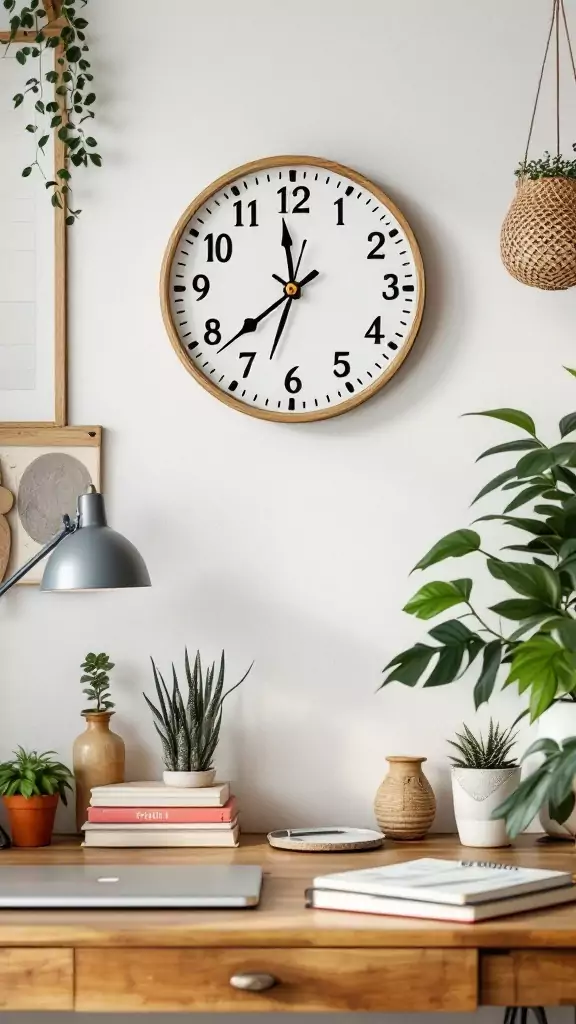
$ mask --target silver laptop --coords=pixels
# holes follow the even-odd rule
[[[0,909],[27,908],[242,908],[256,906],[259,901],[262,879],[261,867],[248,865],[125,865],[93,864],[62,866],[4,866],[0,865]]]

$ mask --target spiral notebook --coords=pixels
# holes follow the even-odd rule
[[[324,890],[457,906],[468,906],[571,886],[573,881],[571,872],[565,872],[527,868],[487,861],[455,861],[432,858],[422,858],[416,860],[367,869],[349,871],[317,876],[313,881],[313,890]]]

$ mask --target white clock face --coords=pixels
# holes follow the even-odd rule
[[[239,410],[272,419],[315,419],[338,414],[368,398],[397,370],[414,340],[422,314],[424,283],[420,254],[408,225],[383,193],[360,176],[337,165],[300,162],[307,158],[283,158],[287,162],[260,161],[220,180],[193,203],[177,227],[166,254],[163,275],[163,307],[166,324],[179,355],[196,378],[213,393]]]

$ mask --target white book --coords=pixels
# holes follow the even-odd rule
[[[230,787],[228,783],[221,783],[207,788],[183,788],[166,786],[163,782],[132,782],[93,787],[91,791],[91,806],[101,806],[144,807],[148,806],[159,807],[165,806],[176,807],[200,807],[204,806],[215,807],[224,806],[230,797]]]
[[[113,823],[85,822],[81,829],[86,832],[93,831],[102,831],[107,832],[136,830],[140,832],[144,830],[153,832],[162,831],[211,831],[224,832],[233,830],[238,828],[238,818],[230,822],[198,823],[169,823],[165,822],[127,823]]]
[[[203,831],[177,830],[158,828],[156,830],[138,825],[137,829],[116,830],[98,829],[86,831],[85,836],[84,847],[147,847],[151,848],[190,847],[234,847],[238,845],[239,828],[226,831],[207,830]]]
[[[368,869],[350,871],[318,876],[313,881],[313,889],[327,889],[353,893],[457,905],[467,905],[570,885],[572,881],[572,873],[528,868],[482,861],[455,861],[432,858],[424,858]]]
[[[574,902],[576,898],[576,885],[569,885],[560,888],[539,892],[530,892],[520,896],[493,900],[479,904],[460,905],[435,903],[417,900],[392,898],[349,892],[314,889],[306,890],[307,906],[312,908],[339,911],[367,913],[377,915],[427,919],[463,923],[471,923],[561,904]]]

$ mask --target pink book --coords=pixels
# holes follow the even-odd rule
[[[167,823],[174,824],[197,823],[217,823],[230,822],[237,817],[236,800],[232,796],[223,807],[120,807],[92,806],[88,808],[88,821],[92,823],[117,823],[136,824]]]

